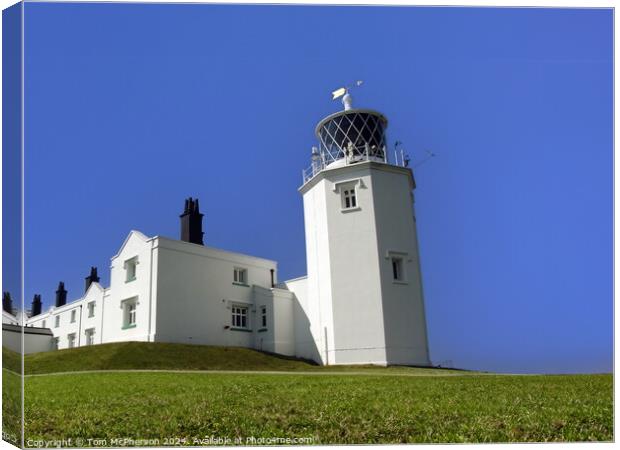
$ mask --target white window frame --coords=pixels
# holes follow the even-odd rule
[[[135,327],[136,323],[137,305],[136,306],[135,302],[132,302],[128,304],[127,309],[127,323],[129,326],[134,325]]]
[[[75,309],[71,311],[70,319],[70,323],[74,323],[76,322],[77,312]]]
[[[95,328],[90,328],[85,330],[85,345],[93,345],[95,344],[94,339],[95,332]]]
[[[349,212],[361,210],[359,199],[359,193],[360,189],[365,187],[365,186],[361,178],[349,180],[339,182],[334,184],[333,191],[340,195],[341,207],[341,212]]]
[[[122,301],[121,304],[123,320],[122,325],[122,329],[136,328],[137,324],[137,313],[138,297],[127,299]]]
[[[357,208],[357,191],[355,186],[348,187],[344,187],[342,190],[342,210],[347,209],[345,210],[353,209]]]
[[[75,333],[71,333],[67,335],[67,338],[68,348],[75,348],[76,346],[76,335]]]
[[[261,307],[260,305],[261,320],[261,329],[267,329],[267,307],[266,305],[262,305]]]
[[[88,314],[88,318],[91,318],[95,316],[95,308],[96,302],[94,301],[92,301],[87,304]]]
[[[250,321],[249,312],[249,307],[245,305],[241,305],[233,304],[231,307],[231,317],[232,329],[249,330],[250,326],[249,319]]]
[[[125,282],[128,283],[133,281],[137,279],[137,266],[139,262],[137,256],[136,256],[129,259],[124,262],[125,276]]]
[[[238,267],[234,267],[233,276],[233,283],[239,285],[248,286],[248,272],[246,268]]]
[[[60,326],[60,315],[56,315],[55,318],[55,328],[61,327]]]

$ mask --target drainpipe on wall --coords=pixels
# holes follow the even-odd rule
[[[82,309],[83,305],[79,305],[80,310],[80,314],[78,330],[78,346],[76,347],[80,347],[81,343],[81,332],[82,314]]]

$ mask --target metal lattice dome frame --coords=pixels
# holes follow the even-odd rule
[[[344,155],[374,157],[384,160],[386,142],[385,131],[388,121],[381,113],[372,110],[360,109],[352,109],[333,114],[322,120],[317,126],[315,132],[319,140],[319,150],[326,163],[345,157]]]

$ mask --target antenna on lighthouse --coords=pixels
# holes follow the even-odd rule
[[[352,97],[349,92],[353,87],[358,87],[363,84],[363,80],[358,80],[353,85],[349,85],[340,88],[332,92],[332,100],[336,100],[338,98],[342,97],[342,102],[344,106],[345,111],[351,110],[353,108],[352,103]]]
[[[394,152],[395,164],[405,167],[409,167],[411,164],[411,159],[409,155],[405,152],[402,146],[403,145],[402,141],[397,140],[394,144]],[[425,155],[421,160],[415,163],[412,167],[416,168],[420,166],[432,158],[436,156],[436,154],[430,150],[426,150]]]
[[[436,156],[437,155],[433,152],[429,150],[426,151],[426,156],[419,162],[412,167],[416,168],[420,166],[432,158]]]
[[[407,155],[402,147],[403,144],[402,141],[397,140],[394,144],[395,164],[405,167],[408,167],[410,163],[410,159],[408,153]],[[399,154],[400,156],[400,163],[399,160]]]

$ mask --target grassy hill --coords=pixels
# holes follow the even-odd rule
[[[122,342],[25,355],[24,362],[26,375],[65,372],[103,370],[235,370],[268,371],[349,371],[370,370],[393,371],[430,374],[449,374],[453,372],[445,369],[395,367],[385,368],[374,366],[334,366],[322,367],[307,361],[270,354],[246,348],[205,346],[201,345],[134,342]],[[19,372],[20,363],[18,354],[3,348],[3,357],[4,367],[15,372]]]
[[[152,344],[127,342],[28,355],[24,358],[27,373],[37,375],[25,377],[25,435],[27,440],[73,439],[66,447],[109,447],[132,446],[132,442],[116,442],[119,437],[136,440],[148,439],[151,446],[186,445],[198,446],[215,445],[208,438],[226,439],[218,444],[287,444],[286,439],[308,439],[291,443],[342,444],[394,443],[608,441],[613,439],[613,375],[514,376],[420,368],[324,367],[246,349],[172,344]],[[3,422],[9,437],[19,435],[20,377],[6,369],[3,373]],[[115,370],[120,369],[207,370],[203,372],[111,372],[77,373],[86,370]],[[20,356],[3,348],[4,368],[19,368]],[[244,373],[207,372],[210,370],[248,371]]]

